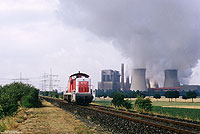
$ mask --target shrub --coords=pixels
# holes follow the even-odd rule
[[[8,85],[1,87],[0,96],[0,115],[1,113],[5,115],[5,116],[10,115],[11,115],[15,112],[16,112],[20,103],[18,102],[21,102],[23,106],[33,107],[37,107],[41,105],[41,103],[39,100],[38,95],[39,91],[34,87],[26,84],[20,83],[15,83],[15,82]],[[28,106],[28,102],[33,104],[29,104]],[[2,118],[1,114],[0,117],[1,118]],[[28,96],[30,97],[27,97]]]
[[[124,100],[124,95],[122,93],[118,92],[116,92],[115,94],[114,92],[113,98],[111,102],[111,104],[112,104],[116,107],[118,107],[123,106]]]
[[[41,106],[41,102],[39,101],[38,94],[39,92],[36,90],[31,90],[28,95],[27,95],[23,97],[22,96],[21,103],[22,107],[30,108],[35,107],[40,107]]]
[[[132,104],[131,101],[125,100],[123,104],[123,107],[127,109],[131,109],[132,108]]]
[[[150,99],[148,98],[145,99],[141,97],[140,97],[136,99],[134,107],[136,111],[141,112],[148,112],[152,110],[152,103]]]
[[[4,114],[2,106],[0,104],[0,120],[4,115]]]

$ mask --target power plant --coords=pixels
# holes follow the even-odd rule
[[[136,90],[143,91],[149,91],[147,90],[146,81],[145,75],[146,73],[146,69],[144,68],[137,68],[139,69],[134,69],[132,75],[132,77],[131,90],[138,91]]]
[[[164,87],[179,87],[180,86],[180,82],[178,81],[177,70],[175,69],[169,69],[164,71],[165,74]]]
[[[111,90],[113,91],[117,91],[121,90],[122,91],[127,90],[138,91],[136,90],[143,91],[144,91],[148,93],[148,95],[154,95],[155,93],[159,93],[163,96],[166,91],[173,91],[175,90],[183,93],[189,91],[189,90],[193,91],[197,91],[200,95],[200,86],[198,85],[180,85],[180,83],[178,79],[178,70],[176,69],[168,69],[164,70],[164,83],[163,87],[159,87],[158,83],[154,80],[147,78],[146,77],[146,68],[141,68],[133,69],[131,77],[131,83],[129,83],[129,76],[126,76],[126,83],[125,81],[124,68],[124,64],[121,64],[121,74],[119,71],[109,70],[102,70],[101,75],[101,82],[98,83],[98,89],[101,89],[105,91]]]

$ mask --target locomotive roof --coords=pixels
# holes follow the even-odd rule
[[[88,75],[87,74],[78,72],[78,73],[73,74],[69,77],[75,76],[82,75],[80,76],[85,76],[87,78],[90,76]]]

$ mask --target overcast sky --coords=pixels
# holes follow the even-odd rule
[[[79,71],[88,73],[91,76],[93,85],[97,88],[97,83],[100,79],[100,74],[102,69],[109,69],[120,70],[120,65],[122,62],[129,65],[129,71],[132,65],[129,58],[122,52],[113,45],[113,40],[104,39],[86,28],[77,27],[70,22],[66,22],[63,18],[67,15],[74,15],[72,14],[66,14],[60,10],[63,3],[58,0],[0,0],[0,69],[0,84],[11,83],[13,78],[19,78],[20,72],[22,72],[24,78],[30,78],[30,83],[38,87],[41,83],[41,78],[44,73],[50,73],[50,69],[52,68],[54,74],[58,74],[61,81],[59,84],[64,89],[68,80],[68,76],[75,72]],[[193,73],[189,83],[193,84],[200,84],[200,80],[199,76],[200,72],[200,65],[198,62],[197,67],[193,68]]]
[[[50,73],[50,69],[52,68],[54,74],[58,74],[61,81],[60,83],[62,87],[66,87],[68,79],[68,76],[75,72],[79,71],[88,73],[91,76],[93,85],[96,86],[97,81],[100,80],[100,73],[101,69],[115,69],[119,70],[121,62],[126,61],[116,49],[111,44],[111,42],[105,42],[93,34],[85,30],[73,27],[70,25],[63,24],[61,17],[62,15],[59,11],[59,0],[2,0],[0,2],[0,69],[0,82],[3,84],[12,81],[9,79],[19,78],[20,73],[21,71],[24,78],[31,78],[31,83],[37,86],[41,83],[39,78],[45,73]]]

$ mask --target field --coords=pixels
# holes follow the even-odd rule
[[[195,103],[192,103],[188,100],[187,102],[183,101],[185,100],[177,99],[176,103],[173,99],[173,102],[168,102],[168,99],[163,98],[159,100],[158,101],[151,98],[153,107],[152,112],[154,114],[163,115],[171,117],[175,117],[177,118],[191,120],[196,121],[200,121],[200,105],[199,98],[195,100]],[[110,106],[111,99],[97,99],[95,102],[95,103],[106,106]],[[136,99],[131,99],[133,105]]]
[[[157,106],[153,106],[153,109],[152,110],[154,114],[164,115],[167,116],[172,117],[176,117],[182,119],[197,121],[200,121],[200,109],[195,109],[183,108],[179,108],[165,107]]]

